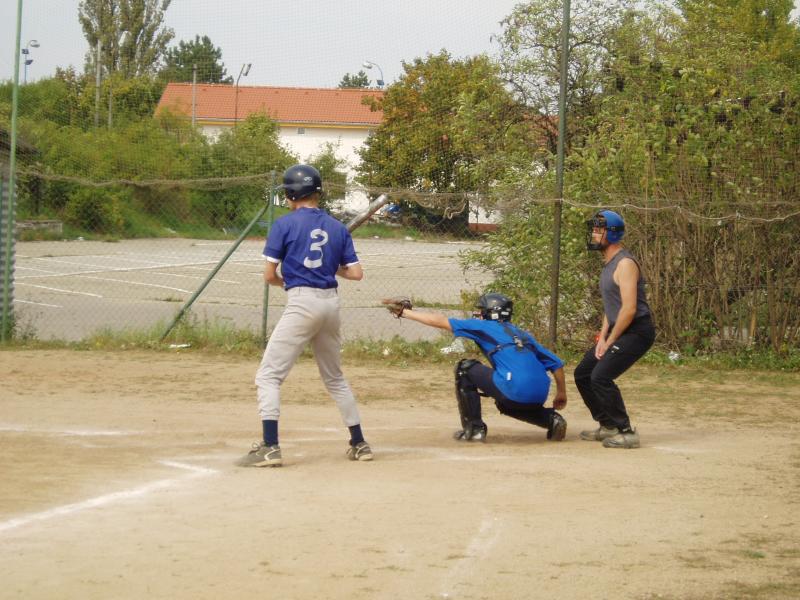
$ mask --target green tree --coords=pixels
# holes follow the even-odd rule
[[[367,74],[361,69],[357,74],[353,75],[349,73],[346,73],[341,80],[338,86],[340,88],[369,88],[370,80]]]
[[[509,16],[500,21],[504,31],[496,38],[500,45],[499,59],[502,74],[520,100],[529,108],[531,113],[542,117],[537,121],[541,134],[554,154],[556,149],[558,104],[560,81],[563,9],[563,0],[532,0],[517,5]],[[567,144],[579,143],[583,136],[582,119],[594,112],[601,90],[602,73],[609,57],[609,43],[615,30],[631,7],[632,1],[610,2],[603,0],[572,0],[567,91],[568,131]]]
[[[286,168],[298,162],[298,158],[281,146],[278,135],[279,126],[264,113],[253,113],[235,127],[222,133],[211,149],[208,173],[231,179],[231,187],[213,193],[208,204],[204,208],[211,223],[218,227],[240,227],[250,219],[257,206],[264,202],[266,192],[272,173],[279,177]],[[248,178],[252,176],[260,176],[252,181],[244,181],[234,186],[236,178]]]
[[[424,193],[407,206],[427,221],[435,223],[444,216],[458,214],[457,223],[466,227],[468,203],[471,197],[487,196],[497,181],[510,166],[512,156],[538,146],[529,117],[507,90],[499,76],[497,65],[485,56],[453,60],[446,51],[402,65],[405,72],[396,83],[389,87],[382,98],[373,102],[384,111],[382,123],[360,150],[359,181],[371,188],[399,188]],[[419,209],[420,202],[425,202],[426,210]],[[441,225],[452,228],[453,223]]]
[[[79,5],[78,17],[89,45],[86,58],[86,72],[94,72],[97,58],[96,49],[99,41],[101,48],[100,60],[102,68],[109,73],[119,72],[126,77],[154,74],[174,34],[173,30],[164,25],[164,14],[173,0],[82,0]]]
[[[737,336],[772,345],[777,350],[800,335],[800,321],[794,308],[800,300],[800,290],[784,284],[800,278],[794,250],[800,241],[797,228],[774,224],[761,227],[714,219],[715,215],[738,214],[769,220],[777,212],[789,210],[800,193],[800,161],[797,149],[800,144],[800,73],[794,60],[775,60],[776,52],[798,29],[786,19],[761,29],[741,16],[744,3],[707,2],[703,11],[698,1],[677,18],[665,7],[666,16],[643,28],[638,51],[628,41],[627,52],[618,53],[609,71],[621,85],[607,86],[609,91],[593,125],[596,132],[570,159],[570,196],[595,199],[597,190],[603,190],[603,198],[634,198],[639,206],[679,205],[702,219],[690,219],[683,212],[656,219],[658,236],[647,230],[647,221],[632,214],[633,231],[644,231],[644,237],[630,240],[648,251],[653,303],[659,312],[662,334],[674,343],[697,349]],[[676,25],[667,29],[659,25],[668,21]]]
[[[374,100],[375,106],[383,110],[383,121],[361,150],[360,180],[369,186],[403,188],[426,193],[459,193],[487,191],[504,166],[491,159],[507,148],[526,142],[526,118],[520,106],[515,103],[505,88],[494,63],[484,56],[455,60],[443,52],[403,64],[404,72],[398,82],[389,87],[381,100]]]
[[[754,13],[751,2],[696,1],[679,12],[667,4],[652,4],[642,11],[629,10],[614,19],[602,44],[604,59],[591,77],[592,110],[581,112],[573,107],[570,118],[579,119],[583,137],[568,156],[565,197],[589,206],[584,210],[569,206],[563,214],[560,283],[560,336],[581,339],[598,322],[593,258],[585,252],[585,220],[596,205],[617,206],[628,222],[627,242],[643,258],[662,342],[691,351],[743,338],[779,350],[800,340],[800,319],[795,307],[800,301],[800,289],[787,283],[800,280],[795,248],[800,244],[796,222],[769,221],[774,215],[794,210],[800,187],[797,149],[800,145],[800,76],[790,51],[798,29],[783,11],[771,11],[765,3],[753,21],[741,16]],[[551,209],[535,200],[548,197],[553,181],[552,163],[540,163],[545,168],[507,172],[494,189],[515,190],[521,206],[489,240],[486,251],[466,254],[464,263],[494,273],[494,286],[520,299],[520,318],[538,332],[547,324],[551,227]],[[537,78],[539,67],[505,56],[504,72]],[[764,219],[761,226],[716,217],[739,213]],[[762,19],[771,14],[785,15],[775,20]],[[625,205],[645,206],[641,212]]]
[[[160,73],[160,77],[166,81],[177,82],[193,82],[193,67],[197,65],[197,81],[205,83],[233,83],[233,77],[227,75],[226,69],[222,60],[222,49],[214,46],[209,37],[196,35],[194,40],[188,42],[180,41],[177,47],[169,48],[165,54],[164,67]]]
[[[319,205],[326,210],[331,209],[335,204],[344,200],[347,189],[346,161],[337,156],[338,145],[327,142],[322,147],[318,153],[308,158],[307,163],[315,167],[320,173],[322,178],[324,194]]]
[[[760,54],[796,70],[800,67],[800,30],[791,15],[795,7],[793,0],[680,0],[676,3],[685,18],[687,31],[693,30],[699,38],[713,39],[721,35],[737,35],[750,50],[757,50]]]

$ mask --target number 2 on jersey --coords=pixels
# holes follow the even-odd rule
[[[319,252],[319,258],[312,259],[308,256],[305,257],[303,262],[304,266],[310,269],[319,268],[323,263],[323,252],[322,248],[328,241],[328,234],[323,230],[318,228],[310,231],[310,236],[313,241],[310,245],[309,249],[309,253]]]

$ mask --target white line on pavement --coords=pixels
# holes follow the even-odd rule
[[[58,308],[64,308],[60,305],[49,304],[23,300],[14,298],[14,303],[28,304],[47,307]]]
[[[104,296],[92,293],[69,290],[62,289],[22,282],[17,282],[17,286],[26,286],[38,288],[53,291],[70,294],[90,296],[91,297],[102,298]]]

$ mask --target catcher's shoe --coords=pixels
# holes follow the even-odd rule
[[[469,442],[485,442],[487,435],[487,428],[466,428],[468,429],[459,430],[454,432],[453,437],[456,441]]]
[[[277,467],[282,465],[282,459],[281,450],[278,445],[267,446],[264,442],[256,442],[252,444],[252,448],[249,453],[240,459],[236,464],[243,467]]]
[[[623,448],[627,449],[638,448],[640,447],[640,440],[638,432],[633,429],[629,429],[611,437],[606,438],[603,442],[603,446],[607,448]]]
[[[588,441],[603,441],[620,433],[617,428],[608,428],[601,426],[596,429],[582,431],[580,434],[580,439]]]
[[[352,445],[347,449],[346,455],[349,460],[358,461],[370,461],[374,458],[370,447],[366,441],[363,441],[357,444]]]
[[[550,423],[547,432],[547,440],[560,441],[565,438],[567,427],[567,422],[558,412],[554,412],[550,420]]]

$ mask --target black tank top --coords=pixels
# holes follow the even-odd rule
[[[650,315],[650,309],[646,299],[645,286],[646,282],[639,262],[633,257],[629,251],[623,248],[604,266],[600,278],[600,290],[603,302],[604,312],[610,325],[616,322],[622,304],[619,286],[613,281],[613,276],[620,261],[624,258],[629,258],[634,261],[639,269],[639,276],[637,284],[636,312],[634,318]]]

